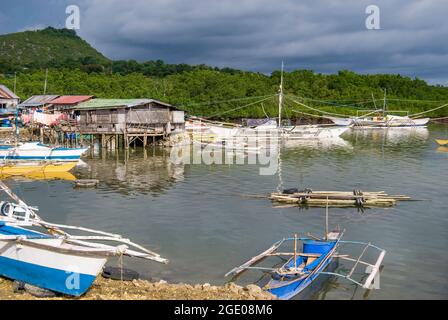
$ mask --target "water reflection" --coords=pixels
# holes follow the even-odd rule
[[[427,140],[429,136],[429,130],[425,127],[404,127],[400,128],[370,128],[352,129],[352,135],[356,141],[361,140],[365,141],[369,141],[378,144],[385,144],[389,145],[413,142],[414,143],[423,143]]]
[[[149,150],[141,148],[133,150],[118,152],[119,151],[103,152],[88,160],[88,166],[85,168],[76,168],[77,176],[81,179],[97,179],[101,181],[99,189],[113,191],[127,195],[135,193],[140,194],[151,194],[155,195],[160,194],[172,187],[175,183],[184,179],[184,165],[180,164],[174,164],[170,161],[169,152],[162,149],[153,149]]]
[[[448,147],[442,146],[441,146],[437,148],[437,152],[440,153],[448,153]]]
[[[282,144],[285,148],[292,149],[296,148],[297,149],[311,149],[326,150],[343,149],[348,150],[352,150],[353,148],[352,144],[348,141],[340,137],[332,137],[334,138],[318,139],[291,140],[285,140]]]

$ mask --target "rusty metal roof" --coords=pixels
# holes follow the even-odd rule
[[[68,95],[64,96],[60,96],[57,98],[51,101],[51,104],[56,105],[54,104],[63,105],[69,105],[76,104],[87,101],[93,98],[95,96],[79,95]]]

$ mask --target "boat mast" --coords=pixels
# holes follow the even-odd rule
[[[18,106],[16,106],[15,115],[15,144],[17,147],[19,140],[19,132],[18,119],[18,115],[19,111]],[[17,78],[16,71],[14,74],[14,94],[16,94]]]
[[[387,110],[386,95],[386,89],[384,89],[384,95],[383,110],[383,116],[385,116]]]
[[[283,99],[283,78],[284,64],[282,60],[281,75],[281,79],[279,89],[279,103],[278,110],[279,108],[278,115],[278,125],[279,129],[282,125],[281,124],[282,119],[281,117],[282,113]]]

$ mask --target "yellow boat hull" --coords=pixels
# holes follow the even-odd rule
[[[438,139],[436,139],[436,141],[439,145],[443,146],[448,145],[448,140]]]
[[[0,165],[0,175],[18,175],[45,174],[67,172],[74,168],[77,164],[77,162],[68,162],[66,163],[58,163],[36,164],[23,164],[19,163],[11,164],[6,164]]]
[[[15,178],[19,177],[24,179],[27,180],[62,180],[73,181],[77,179],[72,173],[68,172],[51,172],[47,173],[37,172],[31,172],[33,173],[19,174],[0,174],[0,178],[1,180],[6,179],[13,177]]]

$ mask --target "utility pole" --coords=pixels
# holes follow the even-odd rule
[[[14,74],[14,86],[13,91],[15,95],[16,93],[16,85],[17,81],[16,72]]]
[[[44,90],[43,94],[45,95],[46,94],[47,86],[47,85],[48,69],[47,67],[45,74]]]

